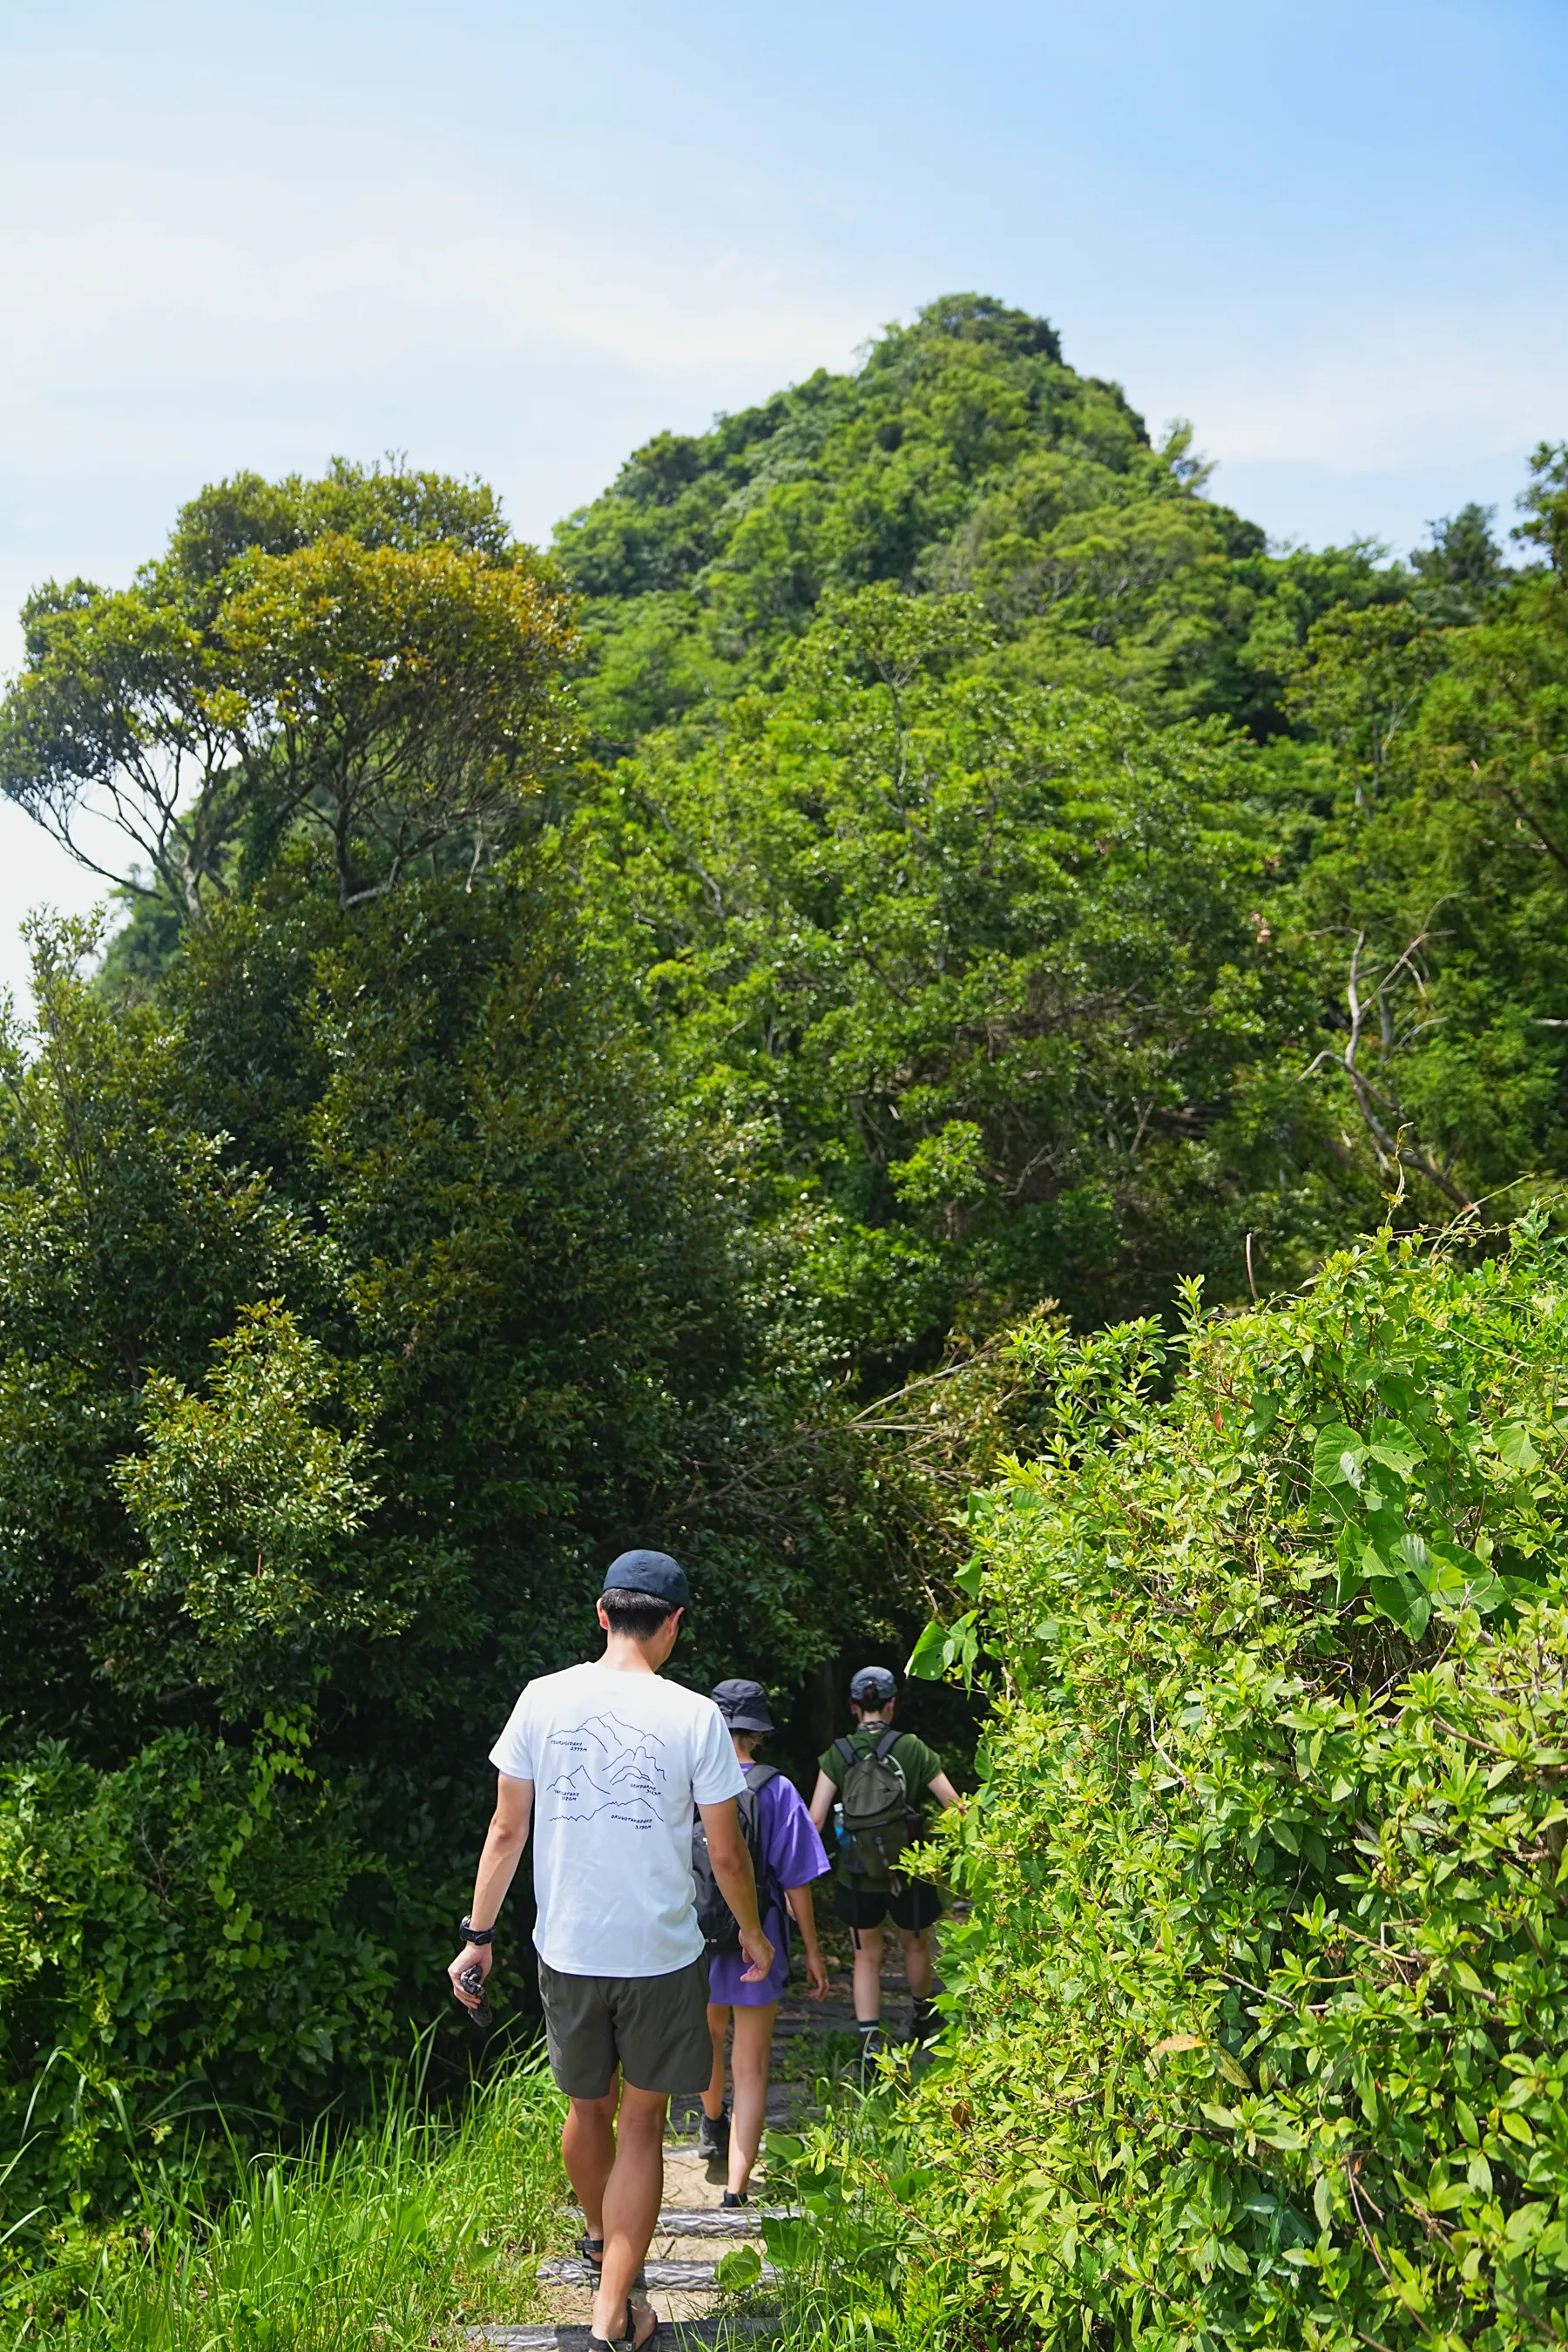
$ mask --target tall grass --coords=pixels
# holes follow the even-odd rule
[[[848,2069],[815,2085],[821,2119],[801,2136],[770,2131],[766,2143],[766,2195],[794,2207],[793,2219],[762,2223],[767,2250],[779,2269],[777,2352],[895,2352],[936,2342],[929,2312],[911,2311],[902,2265],[909,2250],[907,2220],[897,2195],[902,2161],[898,2114],[903,2071],[890,2060],[879,2084],[864,2096],[852,2085]]]
[[[537,2059],[499,2076],[452,2122],[421,2108],[417,2074],[395,2085],[377,2123],[344,2138],[319,2132],[301,2154],[248,2161],[237,2152],[230,2198],[162,2190],[149,2203],[140,2231],[16,2284],[0,2317],[3,2352],[65,2346],[77,2352],[410,2352],[458,2343],[475,2317],[526,2317],[534,2306],[534,2264],[563,2204],[558,2132],[563,2105]]]

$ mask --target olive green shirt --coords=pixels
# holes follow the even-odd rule
[[[891,1753],[903,1773],[912,1806],[923,1813],[929,1810],[925,1801],[930,1783],[943,1769],[941,1758],[927,1743],[912,1733],[900,1732]],[[830,1746],[818,1759],[820,1770],[838,1790],[848,1768],[837,1746]],[[885,1879],[851,1869],[847,1850],[839,1850],[835,1860],[836,1872],[857,1885],[868,1887],[887,1884]],[[868,1755],[883,1737],[888,1726],[873,1725],[847,1734],[857,1755]]]

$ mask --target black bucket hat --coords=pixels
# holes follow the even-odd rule
[[[732,1678],[721,1682],[713,1687],[710,1695],[731,1730],[773,1731],[775,1727],[768,1707],[765,1692],[759,1682],[744,1678]]]

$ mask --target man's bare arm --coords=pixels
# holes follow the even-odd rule
[[[472,1927],[481,1929],[493,1927],[527,1842],[534,1795],[534,1783],[498,1773],[497,1802],[479,1860],[469,1916]],[[478,1961],[483,1977],[489,1976],[494,1946],[469,1944],[451,1962],[448,1971],[456,1999],[471,2009],[479,2008],[480,1996],[468,1994],[458,1984],[458,1974]]]
[[[927,1785],[929,1791],[943,1808],[962,1805],[962,1799],[945,1774],[939,1771]]]
[[[838,1793],[837,1785],[826,1773],[819,1770],[809,1810],[811,1819],[820,1832],[826,1824]]]
[[[699,1804],[716,1884],[739,1924],[742,1948],[750,1965],[742,1976],[742,1982],[759,1982],[766,1976],[773,1958],[773,1947],[763,1932],[758,1914],[756,1887],[750,1852],[740,1828],[734,1799],[713,1804]]]

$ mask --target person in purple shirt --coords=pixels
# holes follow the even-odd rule
[[[716,1953],[710,1958],[708,2019],[715,2053],[712,2078],[703,2096],[699,2153],[728,2161],[728,2184],[721,2200],[727,2208],[744,2204],[763,2128],[773,2038],[780,1998],[789,1975],[789,1917],[800,1927],[807,1980],[814,1999],[826,2000],[830,1985],[817,1939],[811,1883],[830,1868],[821,1838],[796,1789],[782,1773],[770,1773],[756,1795],[761,1853],[756,1873],[763,1930],[775,1947],[773,1963],[761,1981],[747,1982],[743,1953]],[[710,1695],[727,1722],[737,1759],[750,1778],[761,1739],[774,1728],[762,1685],[740,1678],[721,1682]],[[725,2039],[732,2011],[734,2028],[731,2063],[733,2081],[733,2118],[725,2108]]]

